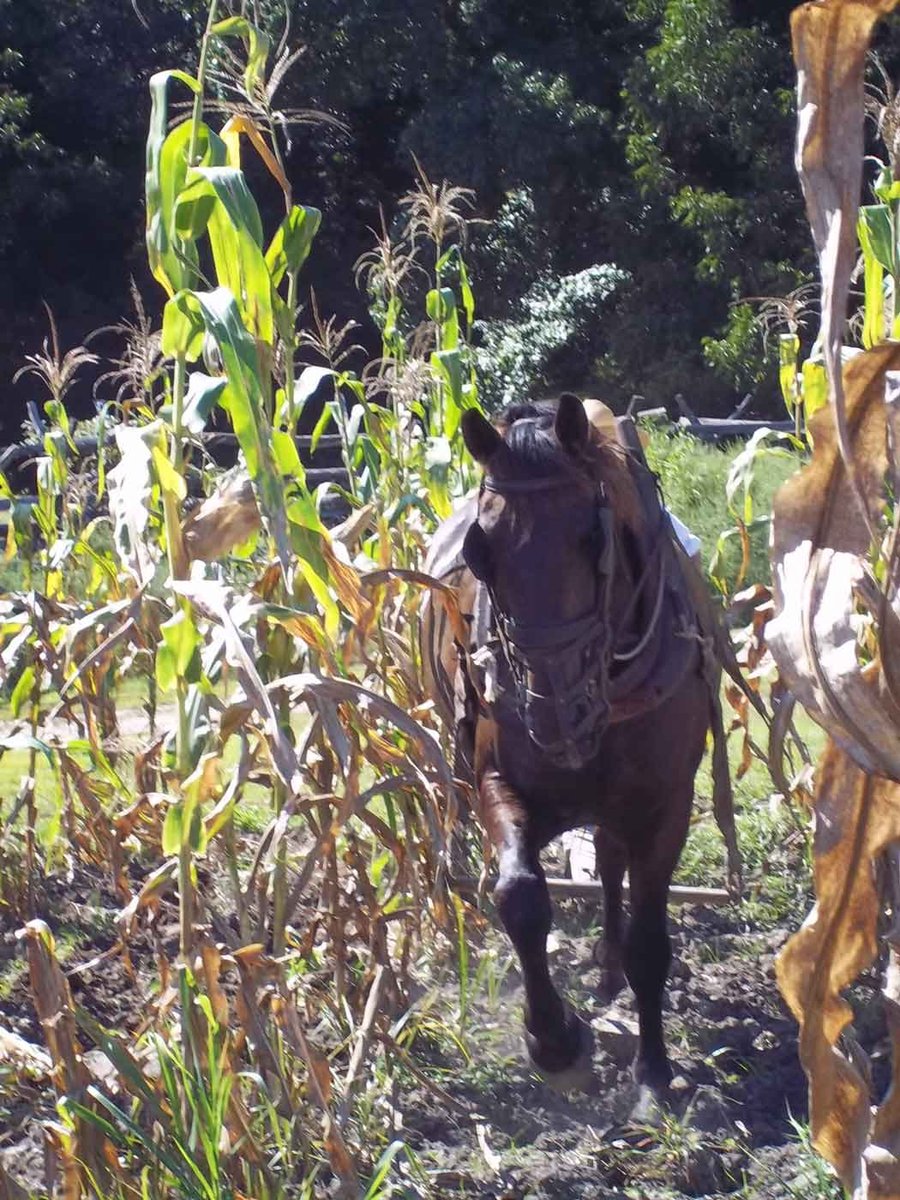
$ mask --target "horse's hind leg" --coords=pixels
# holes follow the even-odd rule
[[[483,778],[480,789],[482,819],[499,858],[499,877],[493,895],[501,919],[517,953],[521,966],[525,995],[525,1037],[531,1060],[551,1081],[565,1087],[582,1085],[589,1075],[592,1040],[588,1027],[565,1005],[551,981],[545,943],[552,924],[550,897],[526,810],[516,795],[495,773]]]
[[[603,936],[595,947],[594,956],[601,969],[601,975],[598,996],[601,1003],[610,1003],[625,986],[623,934],[623,880],[627,859],[627,850],[624,843],[607,831],[596,828],[594,835],[597,868],[603,886],[604,918]]]

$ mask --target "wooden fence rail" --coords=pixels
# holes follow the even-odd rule
[[[669,428],[681,430],[702,441],[716,443],[732,440],[746,440],[759,430],[764,428],[779,432],[793,432],[795,427],[792,420],[760,420],[744,418],[743,414],[749,406],[753,398],[751,394],[746,395],[727,418],[697,417],[683,395],[676,394],[672,404],[679,414],[676,420],[671,418],[669,409],[662,406],[647,408],[643,397],[636,395],[632,397],[627,408],[627,415],[657,422]]]

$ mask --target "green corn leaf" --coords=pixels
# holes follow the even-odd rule
[[[475,303],[466,265],[460,247],[453,244],[441,257],[436,266],[437,277],[442,279],[444,270],[449,267],[456,271],[463,308],[465,313],[467,325],[470,329],[474,319]]]
[[[402,303],[399,296],[394,295],[390,297],[385,313],[382,334],[383,340],[386,346],[391,347],[399,335],[399,320],[402,313]]]
[[[475,305],[474,295],[470,283],[467,270],[464,262],[460,256],[459,261],[459,277],[461,296],[466,317],[467,324],[470,330],[474,321]]]
[[[792,334],[781,334],[779,338],[779,378],[782,394],[788,410],[792,412],[799,399],[797,377],[798,357],[800,344],[798,335]]]
[[[44,407],[45,414],[51,424],[57,425],[62,432],[70,448],[76,449],[71,434],[71,429],[68,414],[62,402],[54,398],[45,402]]]
[[[881,162],[879,172],[873,185],[873,192],[878,199],[886,203],[891,199],[891,189],[893,185],[892,173],[889,167],[885,163]],[[875,160],[877,163],[881,160]]]
[[[864,233],[866,240],[863,247],[865,253],[867,243],[870,253],[874,255],[884,269],[891,274],[897,274],[897,249],[891,207],[887,204],[880,204],[859,207],[858,229],[861,241]]]
[[[884,258],[891,259],[892,229],[890,209],[887,205],[866,206],[860,209],[857,227],[858,235],[863,254],[864,272],[864,321],[862,337],[864,347],[868,349],[884,340]]]
[[[288,518],[292,526],[321,533],[324,528],[316,506],[316,501],[306,488],[302,490],[296,490],[294,494],[288,498],[286,509]]]
[[[214,377],[198,371],[191,374],[185,399],[183,418],[183,424],[190,433],[199,435],[204,431],[210,415],[215,406],[219,401],[228,382],[226,378],[221,376]]]
[[[31,695],[35,681],[35,667],[30,663],[22,672],[10,696],[10,707],[14,718],[18,718],[24,705]]]
[[[277,286],[286,273],[295,273],[299,271],[308,257],[316,234],[320,226],[322,214],[316,207],[294,206],[278,228],[266,253],[265,258],[273,286]]]
[[[431,362],[446,385],[446,393],[451,403],[446,406],[443,433],[449,438],[454,437],[459,426],[463,409],[468,406],[464,394],[464,381],[462,355],[458,348],[441,350],[432,355]]]
[[[334,408],[334,402],[326,402],[323,406],[319,417],[315,425],[311,434],[311,451],[315,453],[320,439],[331,422],[336,419]]]
[[[152,1158],[159,1161],[175,1176],[186,1195],[197,1195],[195,1181],[198,1171],[192,1162],[188,1161],[182,1164],[146,1134],[123,1110],[119,1108],[98,1089],[91,1085],[86,1089],[92,1099],[108,1111],[116,1122],[130,1137],[141,1143]],[[92,1121],[94,1110],[82,1105],[72,1098],[68,1098],[68,1104],[83,1120]]]
[[[286,431],[274,430],[272,434],[273,451],[276,465],[281,475],[289,478],[305,486],[306,475],[293,436]]]
[[[166,453],[159,445],[154,445],[151,451],[158,481],[163,492],[173,494],[179,501],[183,501],[187,494],[187,487],[183,476],[175,470]]]
[[[245,92],[250,100],[256,98],[264,77],[270,45],[267,35],[255,25],[242,17],[234,16],[216,22],[211,29],[211,33],[221,38],[238,37],[244,39],[247,50],[247,63],[243,75]]]
[[[273,539],[285,574],[290,570],[291,554],[287,531],[284,491],[275,463],[271,440],[271,426],[267,418],[265,398],[260,378],[256,343],[243,324],[234,297],[223,287],[210,292],[190,293],[187,304],[201,313],[207,330],[217,344],[230,385],[221,394],[220,403],[228,413],[250,475],[263,519]]]
[[[439,289],[431,289],[426,295],[426,311],[429,318],[440,326],[440,344],[443,350],[453,350],[459,343],[458,315],[455,296],[451,288],[443,287]]]
[[[164,643],[173,655],[175,669],[179,677],[184,678],[188,670],[197,648],[202,642],[202,638],[189,612],[180,608],[170,619],[161,625],[160,630]]]
[[[804,413],[807,421],[821,408],[825,407],[828,402],[828,388],[827,377],[824,362],[810,358],[803,363],[801,372]]]
[[[173,856],[178,854],[183,843],[183,821],[184,811],[183,806],[179,801],[169,806],[163,825],[161,843],[163,854],[167,856]]]
[[[196,305],[188,305],[187,297],[191,294],[181,290],[167,302],[164,308],[161,342],[161,349],[164,355],[172,358],[182,354],[188,362],[195,362],[202,354],[205,326],[202,317]]]
[[[195,854],[204,854],[208,844],[207,832],[202,817],[202,799],[201,790],[204,786],[204,762],[201,758],[192,774],[183,784],[180,825],[180,834]]]
[[[262,224],[257,206],[241,170],[226,166],[199,167],[189,173],[186,186],[177,200],[175,211],[175,227],[178,235],[188,241],[196,241],[204,232],[208,232],[218,282],[235,296],[245,325],[257,338],[271,345],[274,337],[274,320],[271,281],[262,248]]]
[[[196,277],[197,261],[196,247],[179,239],[174,228],[175,203],[185,183],[188,167],[187,158],[191,134],[191,120],[185,120],[168,132],[168,84],[171,79],[179,80],[196,93],[199,89],[198,81],[183,71],[163,71],[153,75],[150,81],[151,113],[146,150],[146,243],[151,271],[170,296],[182,288],[192,285]],[[197,150],[199,162],[209,165],[226,162],[226,145],[202,122],[198,128]]]
[[[178,679],[195,683],[200,676],[199,648],[202,643],[202,638],[190,614],[185,609],[180,609],[159,628],[163,638],[158,648],[156,659],[156,678],[159,688],[167,691],[174,688]]]
[[[375,1166],[374,1172],[365,1194],[364,1200],[378,1200],[385,1195],[382,1186],[387,1179],[394,1160],[398,1154],[405,1149],[405,1143],[400,1140],[395,1140],[384,1150]]]
[[[146,202],[146,239],[150,269],[154,276],[171,296],[184,284],[184,265],[172,244],[170,222],[173,194],[178,185],[170,163],[164,173],[162,159],[163,146],[172,135],[168,133],[168,85],[171,78],[179,79],[195,92],[199,91],[198,81],[182,72],[164,71],[153,74],[150,81],[151,113],[146,150],[145,198]],[[180,138],[184,139],[184,128],[189,138],[189,122],[183,122],[172,134],[181,130]]]

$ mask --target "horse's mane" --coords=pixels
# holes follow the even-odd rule
[[[604,485],[614,515],[636,534],[640,532],[644,523],[642,505],[627,459],[627,451],[596,421],[591,419],[594,414],[588,406],[590,438],[584,452],[580,457],[574,457],[563,449],[553,434],[557,408],[554,402],[541,402],[510,403],[499,415],[497,426],[516,464],[529,474],[563,473]]]

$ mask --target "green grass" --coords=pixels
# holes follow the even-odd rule
[[[794,802],[778,797],[766,764],[754,757],[747,772],[738,779],[743,735],[738,730],[729,738],[729,755],[734,793],[736,827],[744,866],[745,890],[742,909],[745,919],[754,926],[768,929],[805,913],[811,900],[811,864],[809,856],[810,815]],[[725,848],[712,813],[710,759],[707,755],[698,773],[693,823],[675,875],[675,883],[696,886],[725,886]],[[795,715],[795,725],[815,764],[827,735],[799,708]],[[751,719],[751,736],[760,748],[766,747],[766,732],[762,720],[754,714]]]
[[[768,927],[805,912],[810,894],[810,866],[805,831],[810,827],[807,813],[790,808],[790,802],[773,798],[774,786],[765,763],[754,757],[746,774],[738,779],[743,736],[738,730],[728,740],[739,842],[744,860],[746,890],[743,904],[748,921]],[[726,501],[726,483],[735,457],[745,449],[744,444],[707,445],[684,433],[673,434],[650,425],[646,454],[649,465],[659,476],[667,505],[700,538],[704,565],[710,566],[721,533],[735,524]],[[697,776],[695,819],[675,878],[678,883],[700,886],[721,886],[725,878],[725,850],[711,811],[712,782],[708,755]],[[752,491],[754,515],[769,514],[776,489],[802,464],[799,455],[772,454],[761,451],[754,460]],[[767,522],[751,531],[751,559],[745,583],[770,581],[768,554],[769,526]],[[794,721],[815,762],[826,737],[818,726],[799,708]],[[727,576],[733,583],[739,561],[738,539],[731,539],[725,557]],[[751,733],[758,746],[766,747],[766,731],[760,718],[752,716]],[[731,708],[724,702],[726,724],[732,718]]]
[[[645,452],[649,466],[659,476],[667,505],[700,539],[704,564],[708,567],[713,557],[720,534],[734,525],[726,500],[726,483],[733,459],[745,448],[743,443],[718,446],[705,444],[685,433],[670,433],[656,426],[648,426],[649,442]],[[755,514],[770,514],[772,498],[779,487],[801,464],[798,456],[769,455],[763,451],[756,457],[752,490]],[[769,525],[765,524],[751,531],[751,559],[746,582],[768,582],[770,575],[768,556]],[[731,539],[725,555],[728,578],[734,579],[740,556],[737,539]]]

